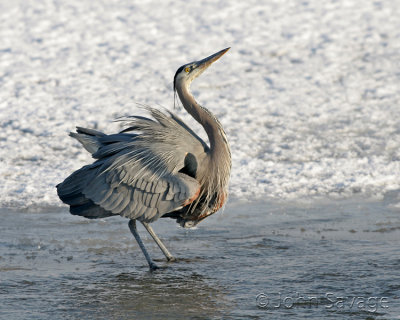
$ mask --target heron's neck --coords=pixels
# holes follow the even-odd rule
[[[210,148],[211,156],[220,156],[230,160],[230,152],[229,145],[226,138],[225,133],[222,126],[213,114],[207,109],[199,105],[194,98],[190,91],[189,87],[184,85],[178,85],[176,88],[181,101],[184,107],[188,113],[192,115],[194,119],[202,125],[206,132],[208,136],[210,144]]]

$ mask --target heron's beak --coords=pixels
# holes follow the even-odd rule
[[[198,69],[198,72],[201,73],[206,69],[214,62],[217,60],[223,55],[231,48],[229,47],[227,48],[222,50],[208,57],[201,60],[196,63],[197,64],[196,69]]]

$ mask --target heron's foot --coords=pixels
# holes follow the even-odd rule
[[[170,262],[176,262],[177,260],[175,257],[171,256],[169,257],[167,257],[167,261]]]
[[[149,264],[150,270],[152,272],[158,269],[159,269],[158,265],[153,262]]]

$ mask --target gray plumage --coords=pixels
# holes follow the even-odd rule
[[[222,126],[212,113],[198,104],[193,97],[189,88],[191,81],[198,76],[212,63],[225,53],[229,47],[205,59],[182,66],[176,73],[174,80],[174,87],[185,109],[204,127],[210,142],[210,147],[198,136],[175,114],[146,107],[151,117],[133,116],[125,119],[126,129],[116,134],[108,135],[92,129],[77,127],[77,132],[69,134],[79,141],[87,151],[91,153],[95,162],[74,172],[63,182],[57,186],[58,195],[63,202],[70,205],[70,213],[88,218],[101,218],[118,215],[142,222],[148,231],[154,236],[148,224],[163,216],[173,218],[184,227],[191,227],[222,207],[227,197],[227,188],[231,166],[231,158],[229,146]],[[138,240],[135,223],[130,223],[130,229]],[[172,257],[165,247],[163,251],[168,259]],[[154,239],[161,248],[162,244],[160,240]],[[151,267],[154,263],[148,260]]]

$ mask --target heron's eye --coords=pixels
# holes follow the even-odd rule
[[[189,73],[190,71],[190,67],[186,67],[185,70],[186,73]]]

